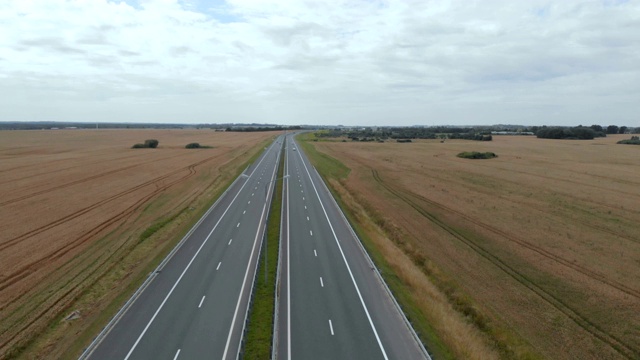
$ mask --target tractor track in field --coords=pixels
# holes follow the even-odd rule
[[[102,200],[58,219],[10,239],[0,244],[0,251],[17,244],[21,241],[50,229],[87,213],[105,204],[113,201],[136,191],[143,188],[157,183],[182,171],[183,171],[189,167],[182,167],[171,172],[147,181],[132,187],[119,193]],[[195,166],[218,157],[221,155],[217,155],[206,159],[195,164]],[[60,188],[56,187],[49,190],[51,191]],[[95,179],[99,177],[99,176],[91,178]],[[101,176],[105,176],[104,172]],[[83,181],[87,181],[85,178]],[[61,186],[66,186],[66,184]]]
[[[526,276],[484,248],[476,242],[457,231],[417,204],[411,197],[415,196],[412,192],[410,196],[404,191],[396,189],[384,182],[376,170],[372,169],[372,175],[375,181],[390,193],[411,207],[434,224],[467,246],[479,255],[500,269],[519,283],[533,292],[590,334],[608,345],[621,355],[627,358],[640,358],[640,350],[635,348],[603,330],[600,326],[592,322],[572,308],[563,301],[536,284]],[[577,265],[571,263],[549,252],[504,233],[485,224],[480,223],[459,212],[427,199],[420,197],[421,200],[429,204],[451,212],[486,229],[493,231],[502,236],[507,235],[507,239],[515,242],[546,257],[598,281],[606,284],[634,297],[638,298],[638,292],[616,282],[612,282],[601,275]]]
[[[599,192],[608,191],[612,191],[612,187],[606,187],[589,184],[582,182],[573,180],[569,180],[545,175],[535,174],[529,172],[518,170],[511,170],[497,167],[491,168],[487,165],[477,165],[490,169],[497,169],[509,172],[517,173],[531,177],[535,177],[552,182],[554,181],[569,184],[575,186],[576,184],[582,186],[591,188]],[[577,199],[599,205],[600,206],[614,210],[618,210],[621,208],[592,199],[585,199],[575,196],[573,196]],[[615,191],[616,193],[620,193],[632,197],[640,199],[640,196],[636,193],[632,193],[621,191]],[[640,211],[632,209],[625,209],[626,211],[638,214],[640,214]],[[461,159],[455,159],[454,161],[462,163],[465,162]],[[634,182],[625,181],[625,183],[636,185]],[[606,177],[595,175],[590,175],[588,176],[602,177],[606,179]],[[515,184],[518,184],[514,181],[508,181]],[[500,179],[503,181],[507,181],[506,179]],[[609,179],[609,181],[614,181],[613,179]],[[631,221],[631,219],[626,219]]]
[[[628,235],[611,229],[606,227],[595,225],[593,223],[577,218],[571,218],[575,221],[586,227],[599,231],[636,243],[640,243],[640,239]],[[474,191],[512,203],[516,203],[509,197],[500,195],[494,191],[488,191],[483,188],[474,187]],[[454,182],[460,185],[467,185],[466,183],[429,174],[422,174],[420,175],[435,179],[442,182]],[[542,213],[549,213],[548,207],[543,207],[529,203],[525,205]],[[601,206],[617,210],[620,210],[609,205],[600,203],[589,200],[582,200],[584,201],[591,202]],[[415,193],[415,196],[422,198],[427,202],[431,201]],[[437,203],[432,203],[435,205],[444,208],[444,206]],[[506,179],[502,179],[502,181],[510,181]],[[555,215],[559,215],[555,212],[551,212]],[[583,199],[575,198],[579,201]],[[451,209],[447,209],[450,211],[455,211]],[[625,218],[627,220],[632,221],[632,220]],[[367,165],[363,164],[361,165],[365,166]]]
[[[104,221],[85,232],[77,238],[61,247],[17,269],[0,280],[0,291],[18,282],[43,267],[43,264],[49,263],[58,259],[87,241],[96,234],[108,227],[132,214],[139,206],[170,187],[186,180],[196,174],[195,167],[222,156],[223,155],[217,155],[205,159],[151,180],[129,189],[102,201],[57,220],[44,226],[12,239],[10,244],[4,243],[0,251],[29,237],[47,230],[76,218],[104,204],[136,191],[144,187],[155,184],[157,189],[140,199],[116,215]],[[164,185],[158,186],[157,182],[178,174],[185,171],[189,172],[180,178]]]
[[[35,166],[39,165],[37,164],[27,164],[29,165],[25,165],[15,166],[11,168],[4,169],[0,169],[0,173],[8,172],[11,171],[18,170]],[[48,159],[47,164],[51,164],[59,162],[65,162],[70,160],[67,158],[64,159],[59,159],[49,160]],[[3,154],[4,155],[0,155],[1,156],[5,156],[8,158],[15,158],[15,154],[11,155],[7,155]],[[89,152],[87,153],[92,153],[93,151]]]
[[[81,296],[85,290],[81,287],[87,280],[93,277],[92,283],[96,282],[110,272],[117,262],[110,260],[117,256],[121,258],[127,255],[121,251],[127,251],[132,241],[124,241],[117,245],[116,249],[103,258],[98,258],[86,265],[82,270],[78,271],[67,281],[58,287],[54,294],[45,297],[36,304],[32,303],[27,304],[31,310],[22,312],[22,315],[12,321],[13,325],[6,328],[0,335],[0,359],[3,355],[3,352],[10,351],[11,347],[17,343],[11,344],[14,340],[30,342],[30,338],[19,340],[19,335],[31,329],[44,326],[40,320],[47,318],[52,319],[63,314],[74,300]],[[192,194],[191,198],[196,198],[207,190],[204,188]],[[60,276],[63,278],[72,270],[67,270]],[[25,295],[25,293],[21,293],[15,300]],[[7,333],[11,334],[7,338],[2,337]],[[70,288],[66,288],[69,284],[73,284]],[[19,311],[19,308],[12,311]],[[34,315],[33,311],[38,312]]]
[[[54,170],[50,170],[45,173],[42,173],[34,175],[29,175],[0,182],[0,186],[4,184],[18,181],[30,178],[44,175],[48,176],[55,173],[62,172],[72,169],[80,167],[86,166],[87,163],[93,163],[99,160],[98,159],[87,157],[83,159],[78,159],[78,161],[85,160],[87,161],[82,163],[75,162],[75,165],[70,166],[62,168],[57,168]],[[133,155],[129,155],[131,154],[117,158],[114,158],[106,156],[111,162],[117,161],[121,161],[135,158],[140,156],[139,154]],[[17,169],[24,168],[31,168],[36,167],[43,164],[32,164],[30,165],[22,166],[15,168],[10,169],[0,170],[0,173]],[[52,166],[50,165],[56,162],[68,162],[70,159],[59,159],[46,162],[47,166]],[[20,188],[23,190],[26,188]]]
[[[172,158],[185,155],[186,154],[178,154],[168,157],[154,160],[130,165],[91,176],[73,181],[46,189],[41,190],[11,199],[0,202],[0,206],[3,206],[19,202],[40,195],[48,193],[52,191],[70,187],[76,185],[97,179],[106,176],[116,173],[134,168],[139,166],[145,163],[151,163],[159,161],[165,161]],[[24,191],[29,190],[30,188],[25,188],[20,190]],[[32,188],[38,187],[40,185],[35,185],[31,187]]]

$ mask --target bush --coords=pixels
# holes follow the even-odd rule
[[[154,139],[148,139],[150,140],[145,140],[144,144],[138,143],[133,145],[132,147],[133,149],[144,148],[157,148],[159,141]]]
[[[490,152],[485,152],[483,153],[474,151],[472,152],[463,152],[458,154],[457,156],[461,158],[474,159],[489,159],[497,157],[496,153]]]
[[[632,136],[631,139],[622,140],[617,142],[617,144],[627,144],[636,145],[640,145],[640,137],[638,136]]]
[[[399,143],[410,143],[413,141],[410,139],[397,139],[396,141]]]
[[[212,146],[201,145],[198,143],[190,143],[185,146],[186,149],[205,149],[212,148]]]
[[[144,142],[145,147],[152,148],[157,148],[159,141],[154,139],[148,139],[150,140],[145,140],[145,144]]]

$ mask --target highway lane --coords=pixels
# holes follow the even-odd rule
[[[262,237],[266,225],[265,220],[269,208],[267,201],[271,197],[283,140],[281,136],[263,152],[260,158],[241,175],[183,240],[173,253],[165,260],[110,324],[80,358],[103,359],[236,359],[239,351]]]
[[[429,357],[401,312],[322,180],[291,136],[287,136],[284,171],[291,176],[285,179],[281,265],[279,285],[276,351],[278,359],[421,359]]]

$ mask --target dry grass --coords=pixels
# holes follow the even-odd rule
[[[132,290],[131,284],[142,279],[144,271],[176,242],[176,236],[188,226],[238,170],[242,163],[251,157],[273,133],[221,133],[208,130],[79,130],[75,131],[0,131],[0,280],[0,358],[20,355],[30,357],[61,357],[81,335],[88,339],[109,318],[100,312],[126,296],[117,296]],[[129,149],[133,144],[152,138],[161,141],[158,149]],[[192,141],[215,147],[211,149],[188,150],[183,147]],[[150,236],[140,236],[153,224],[163,225],[161,230]],[[64,317],[73,310],[80,310],[81,319],[64,322]]]
[[[397,271],[406,271],[418,265],[422,273],[404,277],[409,281],[415,276],[433,282],[452,307],[466,316],[466,322],[473,325],[490,346],[506,358],[527,358],[538,354],[546,358],[573,359],[607,359],[640,357],[640,205],[640,149],[615,144],[620,135],[588,141],[543,140],[530,137],[495,137],[493,142],[447,141],[420,141],[409,144],[387,143],[313,143],[318,149],[338,159],[351,169],[350,177],[340,183],[346,191],[382,220],[377,221],[411,261],[404,259],[391,249],[391,241],[379,242],[389,262],[396,262]],[[469,160],[455,157],[461,151],[492,151],[500,157],[489,160]],[[444,324],[433,324],[452,347],[461,340]],[[440,311],[423,304],[429,318]]]
[[[445,295],[425,276],[420,266],[416,264],[403,246],[396,242],[390,241],[388,235],[392,232],[397,234],[399,229],[388,230],[376,224],[380,221],[369,216],[376,210],[366,208],[367,201],[363,199],[355,199],[353,194],[347,192],[340,182],[331,179],[331,186],[339,195],[343,203],[355,217],[372,242],[378,252],[384,254],[386,264],[411,292],[413,302],[424,312],[431,327],[441,331],[438,335],[441,341],[447,345],[448,349],[456,358],[473,360],[498,359],[498,353],[488,345],[483,337],[463,316],[455,311]]]

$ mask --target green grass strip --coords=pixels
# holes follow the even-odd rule
[[[276,277],[278,257],[282,199],[283,174],[284,168],[284,153],[280,156],[280,161],[276,184],[270,209],[270,213],[267,226],[267,251],[266,278],[265,276],[264,251],[261,257],[254,292],[253,304],[250,312],[243,357],[243,359],[258,360],[268,360],[271,356],[271,347],[272,343]]]
[[[188,209],[184,208],[168,218],[155,223],[149,227],[141,234],[139,238],[139,242],[142,242],[150,237],[165,226],[170,223]]]

